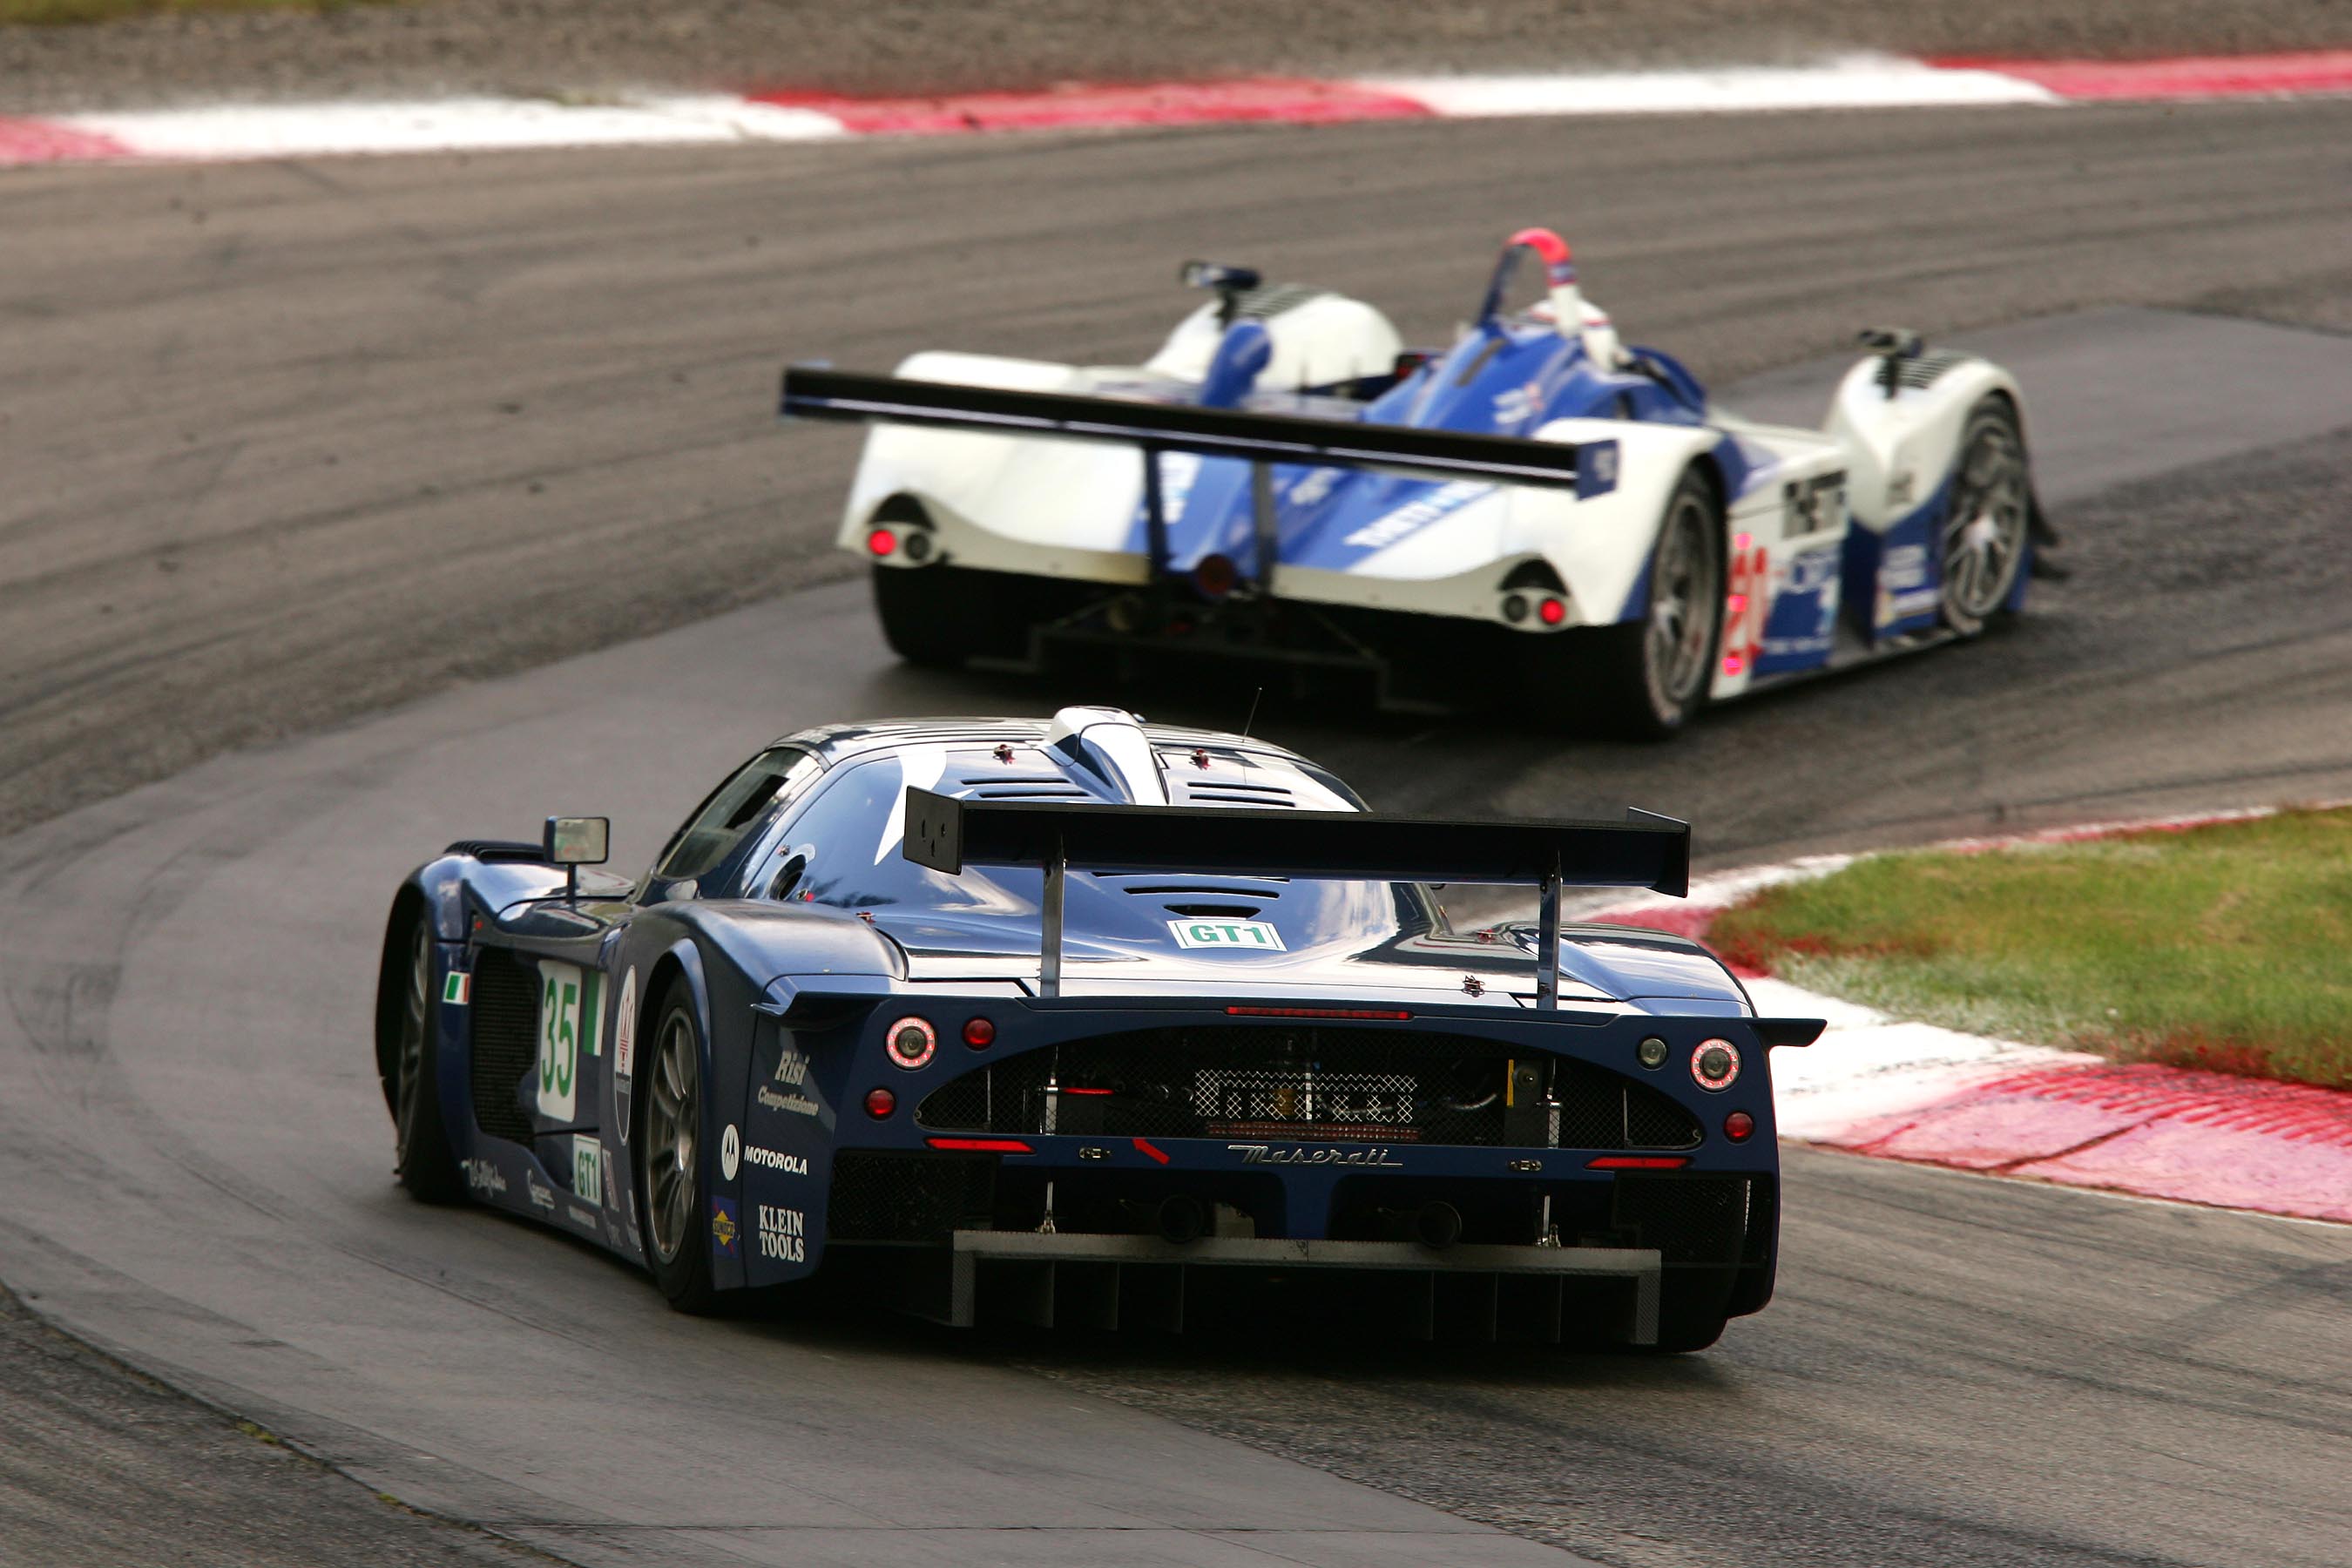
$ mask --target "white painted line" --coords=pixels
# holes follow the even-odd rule
[[[68,116],[60,121],[77,131],[114,139],[142,157],[229,159],[814,139],[841,135],[839,122],[816,111],[757,104],[728,95],[678,95],[620,103],[581,104],[481,97],[409,101],[223,105]]]
[[[1891,57],[1858,56],[1810,66],[1690,70],[1367,79],[1358,85],[1418,100],[1440,116],[1459,118],[1700,113],[1959,105],[2055,104],[2064,100],[2045,87],[1996,71],[1937,67]]]

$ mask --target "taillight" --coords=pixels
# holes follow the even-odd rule
[[[1196,565],[1193,575],[1196,586],[1203,595],[1213,599],[1224,597],[1234,590],[1238,581],[1237,568],[1229,558],[1222,554],[1213,553],[1202,558]]]
[[[886,557],[893,553],[897,548],[898,542],[896,533],[891,529],[877,527],[870,531],[866,542],[870,553],[877,558]]]
[[[927,1146],[935,1150],[956,1152],[1028,1154],[1035,1152],[1027,1142],[1012,1139],[940,1136],[926,1138]]]
[[[1711,1038],[1701,1042],[1694,1050],[1690,1061],[1692,1075],[1700,1087],[1710,1091],[1719,1091],[1728,1088],[1738,1078],[1740,1065],[1738,1050],[1728,1040]]]
[[[1690,1164],[1688,1156],[1633,1155],[1602,1155],[1589,1161],[1586,1167],[1591,1170],[1619,1171],[1675,1170]]]
[[[992,1044],[996,1035],[995,1026],[989,1018],[977,1016],[967,1020],[962,1028],[962,1039],[967,1046],[973,1049],[983,1049]]]
[[[865,1108],[869,1116],[878,1120],[887,1118],[894,1112],[896,1105],[896,1096],[889,1089],[878,1087],[868,1091],[864,1101]]]
[[[896,1066],[910,1070],[921,1068],[932,1060],[937,1046],[937,1033],[927,1020],[910,1016],[900,1019],[891,1025],[886,1036],[886,1050]]]
[[[1744,1142],[1752,1135],[1754,1129],[1754,1120],[1748,1112],[1736,1110],[1726,1116],[1723,1126],[1726,1137],[1735,1142]]]

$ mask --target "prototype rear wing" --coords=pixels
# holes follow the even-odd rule
[[[1148,546],[1155,579],[1169,559],[1159,456],[1169,451],[1252,461],[1261,563],[1275,560],[1271,467],[1274,463],[1373,468],[1423,477],[1570,489],[1590,494],[1601,475],[1580,476],[1580,448],[1567,443],[1183,405],[975,386],[793,366],[783,373],[779,410],[785,418],[890,424],[1132,445],[1142,451]]]
[[[1094,870],[1160,871],[1534,886],[1541,889],[1538,963],[1538,1006],[1556,1008],[1561,886],[1643,888],[1680,898],[1688,889],[1689,829],[1685,822],[1633,809],[1625,822],[1459,821],[1351,813],[1118,805],[1067,806],[1050,803],[966,800],[912,787],[907,791],[903,855],[912,862],[952,876],[968,864],[1039,866],[1045,869],[1041,971],[1043,994],[1059,994],[1064,875],[1071,863]]]

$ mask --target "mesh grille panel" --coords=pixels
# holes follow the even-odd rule
[[[477,1126],[486,1134],[527,1143],[534,1134],[519,1096],[522,1080],[535,1071],[538,988],[534,973],[501,949],[483,949],[477,957],[469,1005],[471,1097]]]
[[[1734,1265],[1741,1260],[1748,1222],[1750,1180],[1747,1177],[1621,1173],[1614,1184],[1614,1225],[1636,1232],[1636,1245],[1657,1247],[1668,1264]]]
[[[835,1159],[828,1206],[827,1233],[835,1240],[944,1241],[965,1218],[975,1218],[985,1226],[992,1205],[995,1161],[989,1157],[845,1151]]]
[[[1282,1137],[1488,1146],[1505,1142],[1505,1083],[1510,1048],[1489,1040],[1423,1031],[1316,1027],[1214,1026],[1140,1031],[1031,1052],[969,1073],[928,1095],[917,1111],[923,1126],[962,1131],[1155,1137]],[[1553,1080],[1558,1146],[1572,1148],[1688,1147],[1699,1141],[1697,1122],[1663,1094],[1596,1066],[1559,1058]]]

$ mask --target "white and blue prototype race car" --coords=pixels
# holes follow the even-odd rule
[[[841,525],[840,544],[869,559],[882,627],[896,652],[921,665],[1159,653],[1361,670],[1388,702],[1458,701],[1466,656],[1486,688],[1558,722],[1664,736],[1705,702],[1974,634],[2022,602],[2035,545],[2052,542],[2033,495],[2018,384],[1999,366],[1893,330],[1864,334],[1872,351],[1842,381],[1821,431],[1756,424],[1715,405],[1687,369],[1658,350],[1622,345],[1608,317],[1580,294],[1569,247],[1549,230],[1524,229],[1506,245],[1476,320],[1444,352],[1411,353],[1371,305],[1307,287],[1265,285],[1249,270],[1190,263],[1186,279],[1214,291],[1143,367],[1101,368],[947,353],[917,353],[890,378],[795,367],[785,374],[782,408],[791,417],[875,421]],[[1523,311],[1504,309],[1515,262],[1531,251],[1547,268],[1545,298]]]

